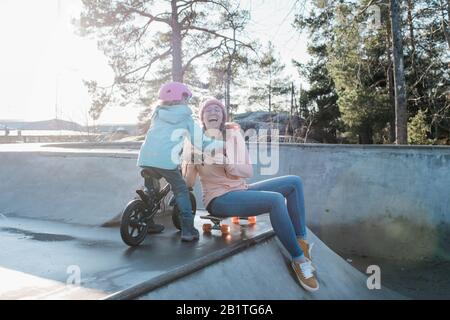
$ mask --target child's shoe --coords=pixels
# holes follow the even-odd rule
[[[182,217],[181,240],[182,241],[188,242],[196,240],[200,239],[199,238],[199,232],[194,226],[193,221],[194,223],[194,218],[186,218]]]
[[[155,223],[153,220],[154,219],[151,219],[148,224],[148,231],[146,231],[150,234],[160,233],[165,229],[164,225]]]
[[[318,290],[319,288],[319,284],[313,273],[312,266],[310,261],[302,263],[293,260],[291,264],[292,268],[293,268],[299,282],[302,287],[306,290],[310,292],[313,292]]]

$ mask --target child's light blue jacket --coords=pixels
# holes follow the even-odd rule
[[[191,109],[186,105],[173,105],[171,106],[158,106],[153,113],[151,120],[151,124],[140,150],[137,165],[154,167],[171,170],[176,169],[180,163],[180,157],[185,137],[187,137],[196,148],[201,149],[206,145],[210,148],[223,148],[223,142],[215,140],[214,145],[209,145],[213,141],[204,135],[202,130],[198,124],[193,120]]]

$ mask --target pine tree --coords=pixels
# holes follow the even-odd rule
[[[347,131],[346,136],[354,136],[358,138],[352,142],[393,142],[395,137],[395,116],[394,112],[395,96],[393,56],[392,27],[389,17],[389,1],[385,0],[376,1],[366,0],[353,1],[335,0],[328,0],[325,5],[313,7],[312,11],[305,15],[298,15],[296,24],[300,29],[310,31],[310,42],[309,47],[313,57],[309,64],[301,66],[300,70],[303,75],[315,75],[323,82],[317,87],[328,93],[326,97],[332,97],[332,91],[326,91],[327,72],[334,86],[328,88],[336,92],[342,120]],[[445,52],[450,49],[448,18],[450,17],[450,3],[443,0],[406,0],[401,8],[400,29],[394,33],[401,35],[403,44],[404,73],[406,82],[407,112],[412,119],[420,110],[427,115],[425,119],[431,126],[430,139],[439,138],[444,142],[450,135],[450,107],[449,90],[450,86],[449,59]],[[378,25],[370,27],[373,15],[378,9],[379,15]],[[317,100],[316,95],[311,95],[312,101]],[[310,49],[326,47],[319,51]],[[325,71],[322,69],[325,60]],[[315,85],[311,78],[310,84]]]
[[[319,136],[324,137],[319,141],[333,143],[337,142],[338,131],[343,131],[344,129],[340,120],[340,114],[337,102],[338,97],[335,88],[335,83],[331,76],[327,67],[330,58],[327,46],[333,39],[332,28],[335,14],[333,2],[329,2],[329,7],[316,1],[316,5],[312,7],[311,11],[304,14],[297,14],[294,24],[299,31],[307,31],[310,35],[310,40],[308,43],[308,52],[311,57],[311,60],[303,64],[293,60],[294,65],[298,68],[300,76],[309,82],[309,89],[301,96],[304,101],[303,104],[315,108],[312,125],[315,131],[320,132]],[[310,111],[304,110],[301,116],[305,119],[311,118]]]
[[[256,107],[261,110],[267,110],[270,115],[287,109],[286,99],[290,91],[291,81],[282,74],[286,66],[280,62],[280,58],[276,53],[273,44],[269,42],[267,47],[257,61],[254,62],[250,70],[250,79],[248,82],[250,93],[248,99],[249,104]]]
[[[430,135],[431,126],[430,121],[427,121],[425,112],[420,109],[415,116],[411,118],[408,124],[408,143],[411,144],[419,144],[417,145],[432,144],[434,141],[428,138]]]
[[[239,88],[242,84],[242,79],[239,77],[245,74],[245,70],[249,64],[249,55],[255,55],[255,53],[247,47],[236,41],[244,31],[249,19],[249,12],[240,10],[236,8],[230,8],[222,18],[222,24],[225,28],[229,28],[231,31],[230,39],[225,41],[223,46],[213,54],[214,63],[208,68],[209,73],[208,88],[213,95],[219,98],[223,98],[230,117],[236,111],[239,104],[243,99],[241,91],[232,89]],[[257,44],[254,42],[250,46],[256,48]]]
[[[198,82],[195,72],[195,62],[202,57],[210,55],[217,51],[228,41],[232,40],[244,46],[251,47],[238,39],[231,38],[220,23],[220,17],[227,12],[231,5],[232,0],[175,0],[163,1],[141,0],[83,0],[83,10],[80,17],[80,33],[85,36],[94,36],[98,41],[99,47],[108,58],[115,75],[114,83],[107,87],[101,87],[94,81],[85,81],[93,98],[92,110],[95,115],[99,115],[107,104],[114,102],[125,104],[133,103],[144,104],[153,99],[160,83],[170,80],[187,82],[194,85]]]
[[[420,111],[427,115],[426,120],[431,126],[430,137],[434,139],[440,138],[446,141],[450,136],[450,98],[448,93],[450,87],[449,58],[446,54],[450,48],[448,33],[448,23],[450,16],[450,3],[442,0],[409,0],[405,9],[407,13],[403,18],[404,22],[405,46],[405,65],[408,99],[408,110],[411,118],[415,117]]]
[[[364,15],[358,16],[354,13],[359,12],[357,4],[350,4],[346,5],[338,5],[337,10],[338,18],[333,30],[335,41],[328,46],[330,57],[328,67],[336,86],[339,97],[338,102],[343,121],[351,132],[357,135],[359,143],[372,144],[375,132],[383,130],[389,120],[390,107],[388,93],[386,89],[386,81],[385,72],[387,61],[385,53],[386,47],[384,43],[385,39],[381,32],[367,28],[364,24],[365,20]]]

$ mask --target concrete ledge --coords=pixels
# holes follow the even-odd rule
[[[319,144],[307,143],[303,144],[295,143],[279,143],[279,146],[287,146],[308,149],[312,148],[327,149],[344,149],[379,150],[437,150],[450,153],[450,146],[442,145],[388,145],[386,144],[382,145],[342,144]],[[138,142],[115,142],[93,143],[55,143],[42,145],[42,147],[72,148],[81,148],[86,149],[93,148],[108,149],[112,148],[125,149],[139,149],[143,142],[136,141]],[[258,145],[255,143],[249,143],[249,145]]]
[[[143,142],[116,142],[92,143],[88,143],[77,142],[73,143],[55,143],[42,145],[42,147],[46,147],[69,148],[78,148],[87,149],[92,148],[94,149],[99,148],[104,149],[102,148],[110,149],[114,148],[123,149],[139,149],[142,143]]]
[[[274,231],[268,231],[249,239],[240,241],[234,244],[204,256],[190,263],[172,270],[154,278],[118,292],[101,299],[104,300],[124,300],[133,299],[145,294],[195,272],[222,260],[245,250],[259,243],[266,241],[274,236]]]

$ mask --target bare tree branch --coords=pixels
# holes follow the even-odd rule
[[[253,50],[253,47],[249,44],[243,42],[239,40],[234,40],[234,39],[218,33],[216,31],[201,27],[197,26],[190,26],[189,29],[191,30],[195,30],[205,32],[213,35],[217,37],[229,40],[238,42],[239,43],[243,46],[249,48]],[[183,27],[182,29],[184,30],[185,28]]]
[[[169,13],[162,13],[157,15],[153,15],[144,11],[139,10],[133,7],[125,6],[127,5],[123,4],[121,5],[127,10],[131,12],[136,13],[142,16],[149,18],[151,23],[152,22],[155,21],[165,23],[169,25],[171,24],[171,22],[169,18],[162,18],[159,16]]]
[[[171,48],[159,55],[153,57],[149,62],[144,65],[139,67],[124,74],[117,77],[117,79],[122,79],[127,77],[128,76],[141,70],[147,68],[147,71],[144,73],[146,74],[150,68],[152,64],[158,60],[162,59],[169,55],[170,54],[172,49]]]
[[[182,1],[185,3],[177,7],[182,9],[178,12],[180,12],[188,8],[191,8],[194,4],[201,3],[211,3],[219,6],[226,10],[228,12],[229,9],[224,2],[217,1],[213,0],[193,0],[189,1]]]
[[[194,60],[198,58],[215,50],[218,50],[223,44],[223,40],[220,44],[214,47],[209,48],[204,51],[197,54],[190,58],[187,62],[183,68],[182,73],[184,74],[185,72]]]

